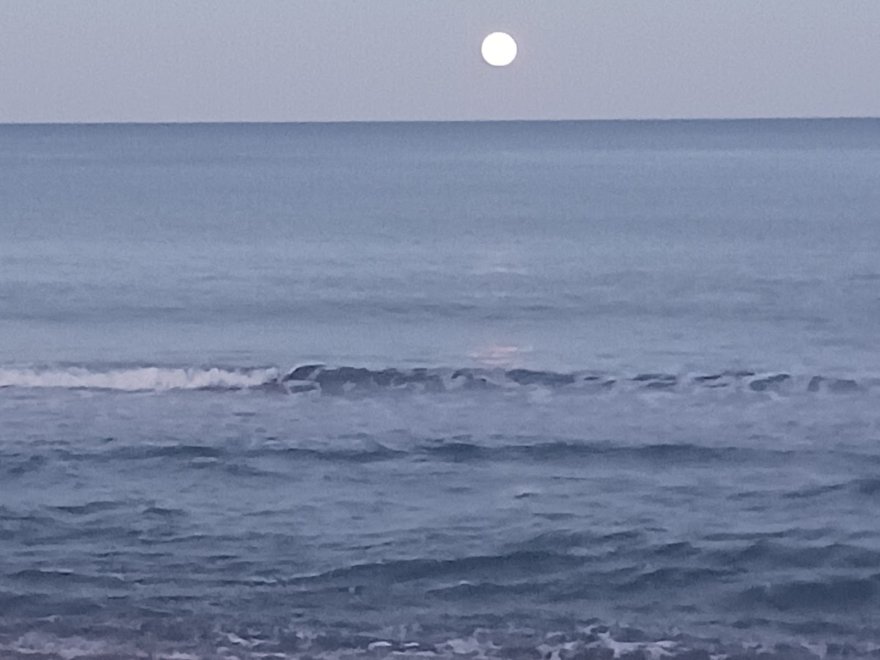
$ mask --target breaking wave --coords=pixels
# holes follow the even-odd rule
[[[144,366],[138,367],[103,369],[94,369],[83,367],[51,368],[19,367],[0,367],[0,387],[83,389],[127,391],[133,392],[140,391],[189,390],[208,389],[232,390],[258,387],[277,378],[277,369],[226,369],[217,367],[203,368],[176,368]]]
[[[880,377],[851,378],[742,370],[727,370],[710,373],[660,373],[612,374],[587,370],[566,372],[523,369],[453,368],[372,369],[348,366],[333,367],[317,364],[299,366],[289,371],[276,368],[175,367],[143,366],[107,368],[78,366],[58,367],[9,366],[0,368],[0,388],[49,388],[127,391],[218,390],[264,389],[284,393],[315,392],[338,395],[386,391],[409,391],[439,393],[460,390],[505,390],[529,388],[573,392],[596,393],[615,391],[642,391],[685,392],[699,390],[717,390],[788,394],[800,392],[846,394],[865,392],[880,387]]]

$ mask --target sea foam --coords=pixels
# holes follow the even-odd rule
[[[277,377],[277,370],[261,368],[237,370],[214,367],[203,368],[193,367],[169,368],[165,367],[145,366],[140,367],[99,370],[82,367],[53,368],[13,367],[0,368],[0,387],[35,388],[90,389],[128,391],[154,391],[208,389],[240,389],[256,387],[266,383]]]

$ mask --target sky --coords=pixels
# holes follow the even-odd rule
[[[344,121],[381,120],[603,119],[880,116],[880,0],[0,0],[0,123],[41,122]],[[519,43],[519,57],[506,68],[489,67],[480,57],[481,38],[495,30],[509,31]]]

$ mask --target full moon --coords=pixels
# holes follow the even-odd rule
[[[485,37],[482,43],[481,51],[483,59],[490,65],[498,67],[508,66],[516,58],[517,52],[517,46],[516,42],[509,34],[502,32],[494,32]]]

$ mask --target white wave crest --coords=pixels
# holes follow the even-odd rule
[[[82,367],[54,368],[10,367],[0,367],[0,387],[35,388],[92,389],[129,391],[149,391],[215,389],[242,389],[256,387],[273,381],[278,376],[277,369],[254,369],[194,368],[138,367],[101,370],[94,370]]]

